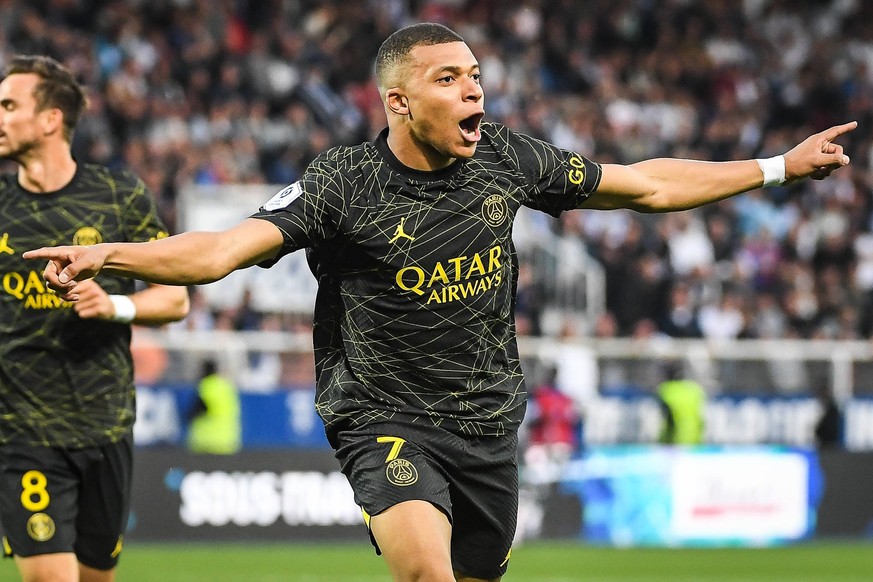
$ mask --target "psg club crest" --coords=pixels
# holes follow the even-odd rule
[[[414,465],[408,460],[399,458],[390,462],[386,469],[386,476],[391,483],[397,486],[404,487],[414,484],[418,479],[418,472]]]
[[[75,233],[73,237],[73,245],[95,245],[103,242],[102,236],[96,228],[88,226],[79,228]]]
[[[505,199],[500,194],[494,194],[485,199],[482,208],[482,215],[486,223],[492,227],[498,227],[506,220],[508,213],[508,208]]]

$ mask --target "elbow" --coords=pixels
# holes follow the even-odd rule
[[[168,291],[162,311],[162,315],[160,324],[172,323],[184,319],[190,313],[190,301],[187,287],[167,287]]]
[[[192,280],[188,283],[199,285],[211,283],[221,280],[236,270],[243,267],[248,266],[247,257],[240,249],[235,237],[227,236],[221,236],[221,233],[217,233],[212,240],[212,244],[199,258],[197,267],[192,269],[186,269],[187,272],[192,274]]]
[[[174,302],[172,306],[172,312],[175,317],[174,321],[178,321],[184,319],[190,313],[190,300],[187,288],[182,287],[179,296]]]
[[[687,200],[678,194],[663,190],[656,190],[638,199],[631,205],[631,209],[641,213],[651,214],[655,214],[687,210],[693,208],[698,205],[691,200]]]
[[[228,253],[223,253],[218,257],[214,257],[214,259],[207,262],[200,270],[201,276],[191,283],[199,285],[212,283],[220,280],[226,277],[236,269],[237,265],[230,260]]]
[[[139,325],[152,326],[160,326],[182,320],[190,313],[190,301],[187,287],[171,285],[157,285],[136,295],[141,297],[137,316],[134,321]],[[144,300],[147,295],[149,300]]]
[[[225,277],[235,269],[227,261],[222,260],[223,254],[216,252],[200,255],[195,261],[179,260],[165,273],[147,279],[154,283],[165,285],[203,285],[215,282]]]
[[[656,193],[654,193],[645,197],[636,199],[626,205],[628,208],[636,212],[647,214],[657,214],[667,212],[678,209],[671,206],[668,200]]]

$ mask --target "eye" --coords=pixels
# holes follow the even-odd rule
[[[438,82],[443,83],[450,83],[455,79],[450,75],[448,75],[437,79]]]
[[[481,77],[482,77],[481,73],[476,73],[472,75],[471,74],[472,79],[476,82],[478,83],[481,82]]]

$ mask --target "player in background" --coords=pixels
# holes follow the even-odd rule
[[[384,42],[376,57],[376,76],[389,124],[374,142],[328,150],[311,163],[301,180],[280,191],[249,219],[223,232],[191,232],[144,244],[108,244],[46,248],[26,253],[26,258],[49,259],[43,276],[65,298],[75,302],[84,281],[102,272],[167,284],[190,285],[218,280],[236,269],[259,264],[267,267],[289,252],[305,248],[319,283],[314,329],[317,387],[316,405],[330,442],[364,512],[371,537],[397,581],[500,580],[507,567],[516,521],[518,492],[517,429],[524,413],[526,393],[517,351],[513,313],[517,264],[512,243],[512,222],[519,207],[526,206],[556,215],[571,209],[607,210],[627,207],[644,213],[690,209],[764,186],[807,177],[821,178],[850,162],[834,139],[856,127],[854,122],[814,134],[785,154],[772,159],[724,162],[654,159],[630,165],[601,164],[482,119],[485,111],[479,64],[462,37],[442,25],[422,22],[397,31]]]
[[[143,242],[168,236],[145,184],[131,173],[77,162],[71,154],[72,135],[87,102],[84,90],[66,68],[46,56],[17,56],[8,61],[0,86],[0,158],[15,161],[18,171],[0,177],[0,271],[4,280],[0,296],[0,522],[4,555],[13,556],[23,581],[112,582],[128,517],[131,478],[135,395],[130,347],[131,324],[161,324],[182,319],[188,312],[187,289],[154,284],[136,293],[134,281],[107,274],[96,278],[80,288],[80,300],[70,304],[46,287],[40,272],[21,255],[35,244],[98,244],[102,242]]]

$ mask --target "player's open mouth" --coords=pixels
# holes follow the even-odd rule
[[[480,123],[485,114],[480,112],[462,120],[459,125],[463,138],[469,142],[477,142],[481,140]]]

